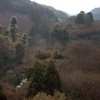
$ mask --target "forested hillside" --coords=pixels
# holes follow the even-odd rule
[[[55,9],[51,7],[46,6],[38,4],[34,2],[32,2],[29,0],[0,0],[0,23],[4,24],[8,24],[9,20],[12,15],[15,15],[19,20],[19,24],[23,32],[29,32],[29,31],[32,26],[31,19],[30,21],[30,16],[32,12],[33,9],[35,9],[35,10],[40,12],[41,14],[41,19],[40,23],[44,24],[44,25],[47,23],[42,22],[47,19],[47,20],[51,22],[51,26],[56,22],[58,21],[56,20],[63,20],[68,17],[67,14],[63,13],[65,12],[58,11]],[[35,13],[34,11],[33,13]]]
[[[100,100],[100,22],[95,21],[92,12],[87,12],[81,11],[75,16],[68,16],[64,13],[62,11],[58,11],[51,7],[46,6],[38,4],[29,0],[1,0],[0,3],[0,100]]]

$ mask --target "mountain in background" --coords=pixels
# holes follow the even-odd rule
[[[95,8],[91,11],[94,17],[94,20],[100,20],[100,6],[99,8]]]
[[[50,7],[36,3],[29,0],[0,0],[0,24],[1,24],[5,25],[9,23],[10,22],[9,18],[10,20],[11,16],[16,16],[19,22],[19,25],[22,30],[22,31],[26,32],[30,32],[29,31],[32,25],[32,23],[30,19],[30,14],[32,13],[33,9],[35,9],[41,13],[41,19],[40,23],[41,23],[45,26],[47,26],[46,23],[47,22],[51,25],[47,25],[50,26],[51,26],[56,22],[60,20],[64,20],[69,17],[68,16],[66,13],[65,13],[61,11],[59,11],[51,7]],[[44,22],[45,24],[45,25],[43,24]]]
[[[59,20],[63,20],[67,19],[70,15],[62,11],[56,9],[50,6],[43,6],[46,8],[52,11],[53,11],[53,12]]]

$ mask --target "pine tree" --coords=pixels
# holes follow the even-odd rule
[[[29,96],[33,96],[40,92],[44,91],[45,87],[44,81],[45,79],[44,74],[44,70],[42,64],[40,62],[36,61],[34,64],[32,70],[31,68],[27,75],[29,80],[30,80],[29,87],[28,86],[28,91],[27,95]]]
[[[17,20],[15,16],[14,15],[11,19],[10,30],[10,31],[12,38],[13,42],[17,41],[16,40],[16,34],[18,29],[17,24]]]
[[[12,27],[16,27],[17,21],[16,17],[14,15],[11,20],[11,25]]]
[[[49,61],[47,67],[45,76],[46,78],[45,82],[46,84],[46,88],[45,86],[46,90],[45,92],[50,95],[54,95],[55,90],[57,90],[61,91],[61,82],[59,77],[59,73],[57,71],[55,67],[55,65],[53,61]]]
[[[93,23],[94,22],[93,15],[91,12],[89,12],[86,14],[90,17],[90,21]]]

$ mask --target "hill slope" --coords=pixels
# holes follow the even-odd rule
[[[91,11],[94,17],[94,20],[100,20],[100,6],[99,8],[95,8]]]
[[[21,27],[22,31],[27,32],[30,30],[32,24],[30,20],[29,16],[33,9],[39,10],[41,13],[41,20],[45,19],[46,16],[48,21],[49,22],[53,23],[51,25],[56,22],[59,20],[57,19],[63,20],[67,18],[68,17],[67,14],[64,13],[60,11],[58,11],[55,9],[54,8],[50,9],[49,7],[35,3],[36,2],[32,2],[29,0],[0,0],[0,24],[5,24],[5,25],[9,23],[10,21],[9,22],[10,17],[14,15],[18,18],[19,22],[19,26]],[[50,21],[54,20],[53,21],[53,22]]]

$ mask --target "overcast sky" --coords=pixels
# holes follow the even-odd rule
[[[34,1],[38,3],[48,5],[53,7],[59,10],[61,10],[66,12],[72,15],[79,13],[80,11],[84,11],[87,12],[92,10],[93,8],[100,7],[100,0],[32,0],[30,1]]]

